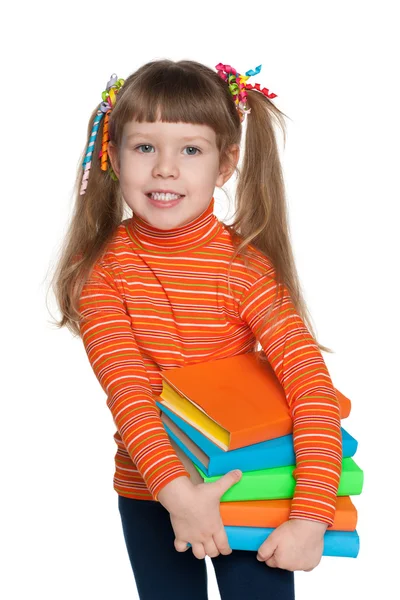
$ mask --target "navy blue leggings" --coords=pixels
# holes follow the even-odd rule
[[[194,556],[191,548],[182,553],[175,550],[174,543],[175,537],[168,512],[161,503],[150,500],[137,500],[118,495],[118,506],[121,518],[124,537],[140,600],[207,600],[207,573],[205,559],[199,559]],[[230,555],[221,555],[211,558],[222,600],[294,600],[294,572],[276,568],[271,568],[256,559],[256,552],[249,551],[233,550]]]

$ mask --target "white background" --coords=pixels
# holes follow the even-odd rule
[[[287,115],[288,140],[281,154],[288,194],[292,240],[300,278],[319,341],[336,352],[323,355],[335,386],[352,400],[352,413],[344,425],[360,444],[355,458],[366,474],[363,494],[353,498],[359,514],[360,553],[357,559],[325,558],[311,573],[296,572],[296,600],[345,600],[355,597],[394,597],[398,575],[397,449],[399,406],[398,232],[399,218],[399,23],[395,15],[396,2],[381,1],[289,2],[204,2],[132,3],[87,1],[66,3],[32,2],[10,3],[3,16],[2,55],[2,303],[3,327],[1,521],[2,570],[0,596],[6,600],[39,598],[43,600],[138,598],[123,538],[112,479],[114,468],[114,424],[103,392],[90,367],[81,340],[50,324],[59,315],[48,284],[72,208],[72,188],[78,160],[85,144],[88,120],[113,72],[124,79],[145,62],[158,58],[195,59],[213,68],[218,63],[231,64],[241,73],[262,64],[262,71],[254,80],[279,95],[274,101]],[[223,220],[227,210],[225,194],[216,192],[216,215]],[[220,598],[209,558],[209,599]]]

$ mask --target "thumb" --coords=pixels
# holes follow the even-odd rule
[[[232,470],[224,475],[218,480],[211,484],[217,489],[218,494],[220,498],[226,491],[240,480],[242,476],[242,472],[239,470]]]
[[[275,537],[271,533],[258,549],[257,556],[257,560],[262,561],[266,561],[270,559],[273,555],[277,547],[277,543],[275,541]]]

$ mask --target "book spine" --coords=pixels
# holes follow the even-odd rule
[[[360,543],[358,534],[355,530],[350,532],[346,531],[327,531],[324,536],[324,541],[323,556],[329,556],[355,558],[358,556]],[[225,530],[227,535],[229,544],[232,550],[241,550],[256,551],[272,532],[274,528],[241,527],[225,526]]]
[[[208,476],[214,476],[226,474],[229,470],[237,468],[243,471],[251,471],[277,467],[295,465],[296,461],[293,445],[292,435],[277,438],[276,440],[270,440],[268,450],[262,449],[258,449],[256,445],[248,448],[231,451],[213,456],[211,456],[208,468]],[[357,441],[344,430],[342,428],[343,446],[343,458],[353,457],[357,449]]]
[[[244,473],[241,480],[226,491],[221,497],[221,501],[235,501],[276,499],[293,498],[296,483],[292,473],[295,467],[293,466],[290,472],[289,467],[283,467],[276,472],[272,473],[264,472],[260,471],[248,476]],[[353,460],[352,458],[342,459],[345,466],[342,470],[337,496],[351,496],[361,494],[363,485],[363,472]],[[217,478],[209,478],[213,481]]]
[[[223,524],[229,526],[254,527],[274,528],[277,527],[289,519],[291,503],[289,499],[276,501],[272,500],[267,500],[259,502],[244,501],[234,502],[220,502],[220,511]],[[342,498],[350,501],[341,507],[341,502],[338,500],[333,524],[331,530],[354,531],[357,525],[357,511],[355,507],[351,502],[349,497]]]
[[[225,492],[221,497],[221,502],[228,501],[262,500],[277,499],[282,499],[293,498],[295,487],[295,479],[286,473],[279,473],[272,477],[268,476],[263,476],[247,478],[242,476],[242,479]]]
[[[289,466],[295,464],[295,456],[293,448],[289,443],[286,446],[282,444],[273,452],[269,450],[268,453],[264,451],[249,450],[241,452],[237,451],[234,453],[229,452],[211,457],[208,468],[209,476],[225,475],[230,469],[239,469],[242,471],[253,471],[268,468],[272,468],[280,466]]]

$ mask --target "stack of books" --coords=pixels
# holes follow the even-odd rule
[[[257,550],[273,530],[288,519],[296,482],[292,474],[296,465],[292,434],[293,423],[283,388],[269,363],[260,361],[256,351],[230,357],[162,371],[163,389],[156,403],[161,411],[161,418],[172,444],[194,483],[215,481],[231,470],[241,469],[242,479],[221,496],[220,511],[231,549]],[[357,557],[359,550],[359,537],[356,529],[357,511],[350,497],[361,494],[363,485],[363,472],[353,459],[358,443],[342,426],[343,457],[334,524],[325,532],[323,556]],[[350,414],[351,402],[335,388],[342,420]]]

